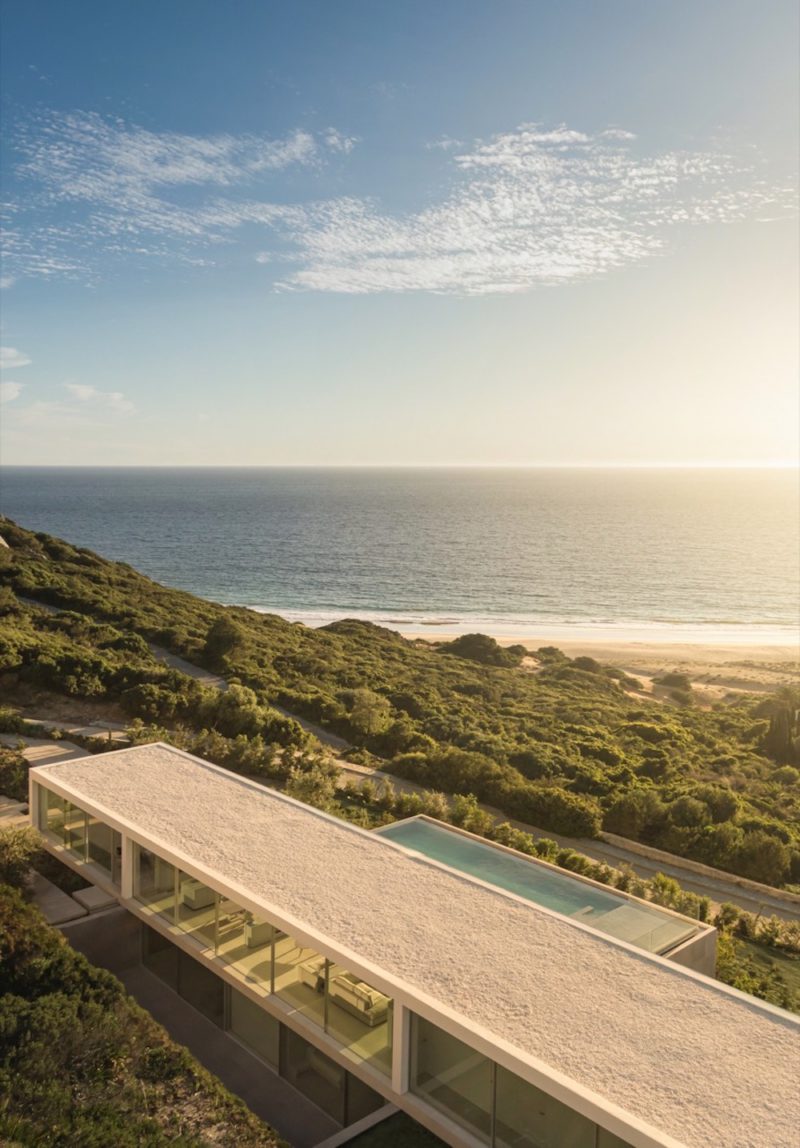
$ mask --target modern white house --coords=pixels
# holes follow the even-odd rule
[[[31,769],[31,815],[52,853],[115,897],[142,925],[142,960],[148,968],[345,1125],[389,1100],[453,1146],[492,1148],[797,1148],[800,1125],[800,1020],[711,979],[716,934],[711,928],[420,817],[368,832],[166,745],[154,744]]]

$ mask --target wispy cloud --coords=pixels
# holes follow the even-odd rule
[[[4,430],[11,434],[27,434],[34,430],[57,441],[67,441],[70,436],[80,431],[112,431],[127,423],[128,417],[135,414],[134,404],[119,391],[103,391],[88,385],[65,382],[62,386],[63,397],[54,399],[38,398],[26,403],[16,403],[4,416]],[[2,384],[12,389],[3,392],[3,401],[9,403],[20,396],[20,384]]]
[[[352,198],[319,205],[304,212],[301,226],[290,228],[300,265],[282,281],[285,288],[356,293],[419,291],[472,294],[525,291],[537,286],[596,276],[662,251],[670,229],[682,224],[722,222],[757,216],[767,204],[779,213],[795,209],[789,189],[767,186],[752,169],[730,156],[709,152],[670,152],[645,157],[632,149],[634,135],[616,127],[594,136],[565,127],[524,126],[454,152],[450,160],[456,172],[453,190],[437,205],[403,216],[384,214],[371,202]]]
[[[14,173],[31,194],[9,204],[5,262],[14,274],[87,276],[97,255],[162,257],[196,263],[198,259],[188,251],[192,245],[218,243],[243,224],[269,224],[287,209],[262,199],[265,181],[292,167],[315,169],[331,156],[347,156],[359,141],[331,127],[318,135],[298,129],[279,139],[253,134],[222,134],[205,137],[152,131],[93,113],[58,114],[53,111],[21,126],[15,142],[19,159]]]
[[[30,357],[26,354],[13,347],[3,345],[0,349],[0,369],[17,369],[29,365],[31,361]]]
[[[5,404],[13,401],[19,397],[24,385],[17,382],[8,381],[0,383],[0,404]]]
[[[68,383],[63,385],[72,399],[80,403],[102,408],[119,413],[128,413],[134,410],[134,404],[130,401],[120,392],[103,392],[91,386],[80,384]]]
[[[322,137],[325,145],[331,152],[336,152],[349,155],[360,141],[358,137],[344,135],[334,128],[329,128],[324,132]]]
[[[0,278],[0,290],[10,289],[14,285],[15,281],[14,277],[10,275],[2,275]]]
[[[315,135],[300,129],[279,140],[249,134],[200,137],[155,132],[93,114],[50,115],[22,132],[19,176],[32,187],[28,203],[13,205],[9,266],[15,273],[87,276],[102,260],[145,257],[205,266],[223,258],[224,246],[240,242],[278,288],[352,293],[421,291],[472,294],[514,292],[599,275],[659,253],[675,226],[780,217],[795,208],[793,189],[765,181],[751,153],[746,160],[714,150],[647,153],[645,145],[622,126],[611,126],[595,135],[566,125],[526,124],[467,146],[446,136],[426,146],[441,153],[445,191],[423,210],[389,214],[376,200],[356,197],[300,202],[273,194],[273,179],[290,168],[314,172],[326,159],[345,162],[357,141],[333,127]]]
[[[464,141],[444,135],[434,140],[429,141],[425,144],[426,150],[438,150],[448,152],[464,146]]]

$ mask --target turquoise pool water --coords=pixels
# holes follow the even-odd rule
[[[447,865],[452,868],[562,914],[576,919],[606,934],[628,942],[649,952],[663,953],[695,934],[698,928],[688,920],[672,916],[655,907],[628,900],[602,888],[598,888],[563,873],[424,819],[412,819],[381,828],[375,832],[397,844]]]

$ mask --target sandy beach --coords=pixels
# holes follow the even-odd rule
[[[660,694],[658,689],[653,690],[653,678],[671,670],[688,674],[696,692],[710,702],[736,692],[768,692],[781,686],[800,682],[800,645],[787,639],[771,642],[720,640],[716,641],[655,639],[614,638],[607,633],[579,632],[563,638],[551,630],[543,629],[542,636],[493,634],[500,645],[521,644],[532,652],[543,646],[556,646],[570,657],[587,656],[625,671],[643,682],[646,692]],[[403,631],[405,637],[437,643],[452,640],[457,634],[437,631]]]

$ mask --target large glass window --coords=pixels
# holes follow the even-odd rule
[[[220,1027],[224,1026],[224,982],[210,969],[205,967],[186,953],[178,950],[178,992],[187,1002]]]
[[[391,1058],[393,1002],[391,998],[371,986],[358,975],[350,973],[336,963],[329,963],[327,971],[327,1006],[325,1010],[325,1029],[359,1060],[368,1062],[374,1067],[387,1074],[391,1074]]]
[[[305,946],[303,942],[290,937],[277,930],[274,951],[274,992],[297,1011],[323,1028],[325,1020],[325,989],[329,962],[312,948]]]
[[[411,1090],[486,1143],[491,1141],[493,1064],[489,1059],[423,1018],[412,1015],[412,1047]]]
[[[597,1126],[593,1121],[479,1053],[432,1023],[412,1014],[411,1043],[411,1090],[493,1148],[631,1148],[623,1140]]]
[[[596,1125],[590,1120],[499,1065],[496,1069],[495,1145],[499,1148],[595,1148]]]
[[[48,838],[66,847],[75,860],[93,863],[106,872],[117,886],[121,882],[121,835],[98,818],[43,787],[39,787],[39,816],[41,831]]]
[[[178,878],[178,892],[176,922],[181,929],[193,936],[196,941],[230,966],[234,972],[254,988],[266,995],[272,991],[272,950],[274,929],[270,923],[248,911],[226,896],[216,892],[200,880],[180,871]]]
[[[282,1024],[281,1029],[281,1075],[340,1124],[345,1124],[345,1088],[346,1074],[345,1070],[299,1035]]]
[[[106,872],[116,886],[120,886],[121,874],[121,835],[91,814],[87,814],[87,848],[88,860]]]
[[[143,964],[170,987],[176,991],[178,990],[178,949],[171,941],[155,930],[143,925]]]
[[[177,923],[180,928],[191,935],[206,948],[216,949],[219,894],[199,880],[181,871],[178,875]]]
[[[215,950],[216,955],[227,964],[236,975],[247,981],[249,985],[266,995],[272,991],[272,961],[274,929],[270,923],[247,910],[225,896],[220,895],[217,908],[217,928]]]
[[[346,1094],[345,1123],[349,1125],[355,1123],[383,1106],[387,1103],[383,1097],[353,1075],[349,1071],[346,1075]]]
[[[279,1043],[280,1023],[251,1000],[233,988],[230,991],[230,1028],[234,1035],[253,1050],[258,1055],[277,1070],[279,1062]]]
[[[43,787],[39,787],[40,814],[39,818],[41,832],[47,837],[56,841],[60,844],[64,845],[66,801],[55,793]]]
[[[173,924],[175,918],[177,872],[175,867],[147,849],[137,844],[134,849],[134,896],[153,911],[165,917]]]
[[[82,861],[87,859],[87,814],[80,807],[68,802],[65,805],[65,834],[64,843],[66,847],[75,858]]]

